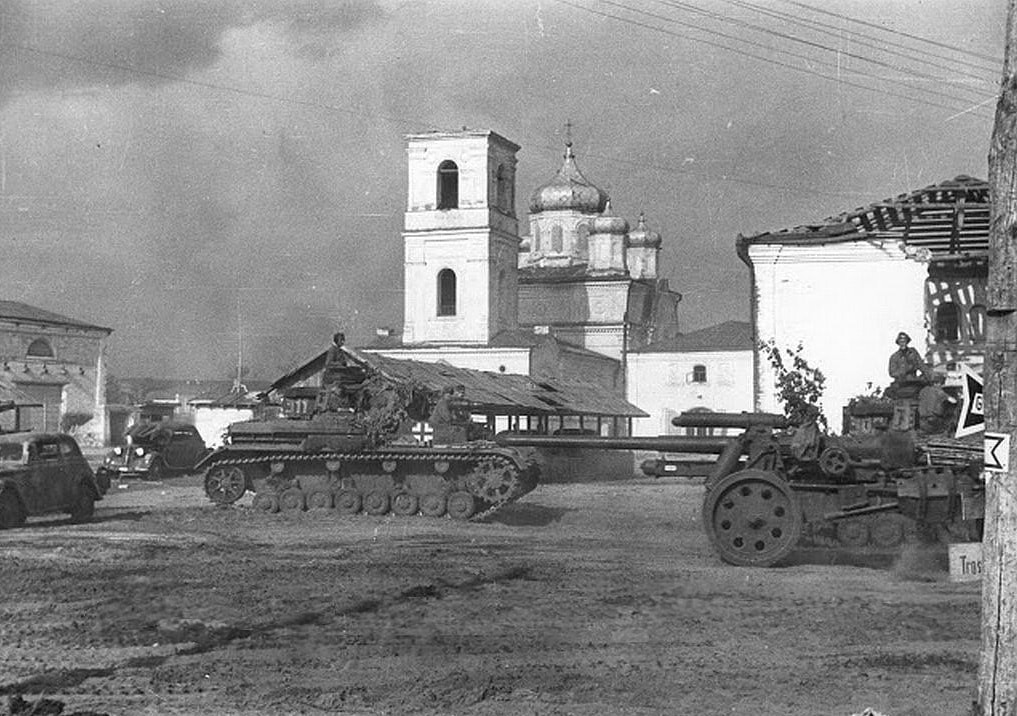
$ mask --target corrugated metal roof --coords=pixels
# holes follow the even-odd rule
[[[879,239],[899,239],[911,246],[927,249],[934,256],[965,254],[983,255],[988,252],[989,189],[986,181],[963,175],[952,179],[846,212],[818,223],[779,231],[739,237],[738,245],[816,243]]]
[[[104,331],[111,334],[112,329],[83,322],[41,309],[19,302],[14,301],[0,300],[0,319],[20,321],[26,321],[54,325],[58,325]]]
[[[372,353],[363,353],[350,349],[344,349],[352,358],[377,370],[390,379],[401,382],[414,382],[434,392],[440,392],[443,388],[460,384],[464,386],[466,399],[476,412],[493,414],[572,415],[615,417],[647,417],[646,413],[622,398],[605,392],[603,388],[578,379],[536,379],[526,375],[490,372],[457,367],[443,362],[434,363],[392,358]],[[274,382],[269,390],[281,390],[320,372],[324,367],[327,350]]]

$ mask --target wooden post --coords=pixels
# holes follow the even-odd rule
[[[973,709],[976,716],[1017,716],[1017,540],[1017,485],[1013,472],[1017,465],[1017,45],[1017,0],[1008,0],[1007,26],[1004,65],[989,154],[990,207],[987,343],[983,370],[986,430],[1010,435],[1009,472],[986,474],[985,528],[983,539],[983,577],[981,635],[981,654],[976,702]]]

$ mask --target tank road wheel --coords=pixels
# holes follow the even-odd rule
[[[801,537],[803,518],[801,509],[792,491],[785,481],[774,473],[761,470],[749,469],[733,473],[718,481],[707,493],[703,507],[703,522],[710,540],[723,561],[738,566],[771,566],[791,553]]]
[[[284,489],[278,496],[279,507],[283,511],[303,511],[305,508],[305,496],[301,489],[295,486]]]
[[[342,489],[334,496],[334,504],[336,509],[340,514],[351,515],[359,513],[361,509],[362,503],[361,497],[356,491],[348,489]]]
[[[892,548],[900,546],[905,541],[905,527],[907,518],[897,513],[883,513],[876,516],[871,526],[871,540],[874,545],[881,548]]]
[[[476,511],[476,502],[474,496],[468,492],[462,491],[457,491],[448,496],[446,510],[450,517],[457,520],[465,520],[472,516]]]
[[[856,548],[865,546],[869,540],[869,527],[866,520],[856,517],[837,521],[836,526],[836,535],[839,542],[843,545],[849,547]]]
[[[213,503],[224,505],[232,504],[241,498],[246,491],[247,484],[246,477],[242,469],[235,465],[221,465],[211,467],[206,474],[204,482],[206,494]]]
[[[4,529],[8,529],[20,526],[26,522],[26,514],[17,495],[12,490],[0,493],[0,530]]]
[[[388,512],[390,504],[388,493],[377,491],[373,491],[366,494],[363,499],[363,503],[364,511],[370,515],[382,515]]]
[[[822,452],[819,457],[819,465],[821,470],[826,476],[835,478],[843,476],[848,470],[850,462],[850,457],[844,449],[839,447],[829,447]]]
[[[317,490],[310,493],[306,499],[306,505],[308,510],[330,510],[333,506],[333,497],[330,492],[322,490]]]
[[[419,506],[419,502],[417,496],[407,492],[401,492],[394,495],[391,499],[391,508],[393,513],[400,516],[411,516],[417,513]]]
[[[446,508],[446,503],[445,496],[437,493],[423,495],[419,500],[421,513],[425,516],[430,517],[440,517],[445,514]]]
[[[274,492],[259,492],[255,494],[252,503],[252,508],[258,511],[269,513],[275,513],[279,511],[280,507],[278,497]]]

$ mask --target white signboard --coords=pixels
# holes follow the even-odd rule
[[[951,582],[977,581],[981,579],[983,571],[982,544],[979,542],[971,543],[952,543],[948,544],[949,577]]]
[[[1010,434],[985,432],[984,437],[984,470],[991,472],[1009,472]]]
[[[962,371],[963,400],[955,436],[958,438],[974,434],[984,429],[983,384],[982,378],[965,366]]]

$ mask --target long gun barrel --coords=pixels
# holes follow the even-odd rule
[[[653,436],[631,437],[607,437],[580,435],[555,436],[522,434],[506,432],[495,435],[495,441],[500,445],[517,447],[570,448],[625,450],[642,450],[664,452],[677,452],[720,455],[731,441],[730,437],[714,436]]]
[[[672,419],[672,424],[680,427],[703,428],[735,428],[746,430],[751,428],[786,429],[789,424],[785,416],[777,414],[763,413],[697,412],[684,412]]]

